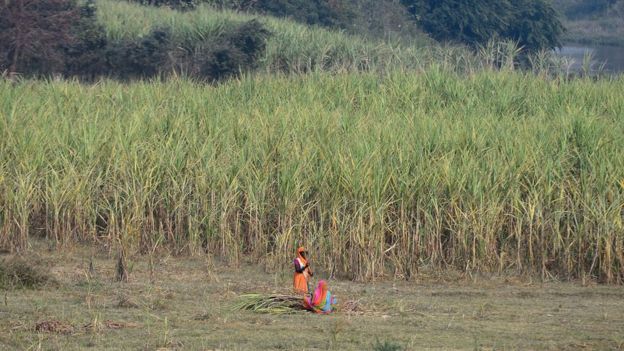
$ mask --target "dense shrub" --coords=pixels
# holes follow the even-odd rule
[[[269,32],[258,22],[253,20],[240,26],[227,35],[211,45],[204,45],[202,49],[198,51],[201,55],[195,56],[194,63],[198,68],[199,77],[212,81],[226,78],[237,74],[243,70],[255,68],[259,56],[265,49],[265,45]]]
[[[183,10],[190,10],[196,7],[197,3],[202,2],[201,0],[130,0],[139,3],[143,5],[158,6],[166,6],[174,9]]]
[[[514,0],[512,3],[513,13],[507,30],[503,33],[503,37],[511,39],[515,41],[526,50],[530,52],[535,52],[544,49],[552,49],[561,46],[560,39],[564,31],[564,28],[552,6],[547,2],[543,0]]]
[[[168,66],[168,52],[171,51],[172,45],[169,32],[165,29],[155,29],[147,36],[137,41],[124,41],[116,43],[110,43],[106,51],[106,59],[108,67],[108,75],[125,80],[129,79],[146,78],[153,77],[162,72],[165,72]]]
[[[255,7],[256,9],[267,14],[279,17],[287,17],[306,24],[345,28],[349,26],[354,15],[351,5],[352,1],[344,0],[257,0]]]
[[[387,341],[381,342],[378,339],[375,344],[373,346],[373,350],[376,351],[401,351],[403,348],[399,345],[392,342]]]
[[[207,38],[203,41],[183,42],[174,42],[168,29],[156,29],[139,41],[125,41],[113,43],[109,43],[106,52],[107,70],[104,74],[124,80],[155,77],[160,74],[165,75],[176,72],[207,81],[216,81],[235,76],[244,71],[256,68],[257,61],[264,51],[269,33],[260,22],[253,20],[236,27],[220,36]]]
[[[252,20],[239,26],[225,37],[226,41],[242,53],[243,61],[240,63],[248,67],[255,67],[257,60],[266,47],[266,40],[270,34],[270,32],[264,28],[262,24],[256,20]]]
[[[363,1],[343,0],[196,0],[196,3],[203,2],[219,8],[224,8],[242,11],[246,11],[284,18],[288,18],[292,20],[310,25],[316,25],[328,27],[348,28],[353,26],[354,20],[357,16],[356,5]]]
[[[75,41],[65,46],[65,65],[64,76],[80,77],[89,80],[93,79],[107,71],[105,56],[108,43],[106,37],[104,28],[96,22],[96,8],[94,0],[88,0],[85,5],[80,8],[80,16],[74,27],[74,31]]]
[[[125,80],[142,79],[179,72],[207,81],[217,81],[254,68],[258,59],[264,51],[269,33],[260,22],[253,20],[226,30],[215,36],[183,42],[179,39],[174,39],[168,28],[153,29],[148,35],[135,39],[108,40],[103,27],[97,22],[95,1],[89,0],[81,6],[66,0],[55,0],[49,3],[42,0],[15,0],[0,5],[0,72],[19,73],[28,76],[62,75],[66,77],[77,77],[84,80],[91,80],[104,76]],[[62,22],[53,19],[60,15],[67,15]]]
[[[50,282],[54,282],[49,273],[48,270],[41,266],[32,264],[20,258],[11,258],[0,261],[0,289],[25,288],[38,288]]]
[[[477,0],[470,2],[459,0],[401,0],[424,30],[437,40],[458,42],[473,46],[480,46],[492,40],[510,39],[517,42],[522,47],[529,51],[554,48],[560,46],[560,38],[563,32],[563,27],[550,3],[545,0],[494,1],[488,0]]]
[[[46,76],[55,74],[69,76],[91,77],[102,73],[104,64],[103,53],[107,44],[103,28],[97,24],[95,16],[96,10],[94,0],[89,0],[80,7],[72,0],[13,0],[0,3],[0,71],[6,70],[11,74],[19,74],[27,76]]]

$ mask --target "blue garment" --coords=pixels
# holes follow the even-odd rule
[[[325,304],[322,309],[323,312],[331,312],[332,310],[332,305],[334,305],[337,303],[337,299],[333,298],[330,292],[328,290],[327,294]]]

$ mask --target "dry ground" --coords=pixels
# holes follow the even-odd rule
[[[327,317],[303,313],[292,315],[266,315],[249,312],[232,312],[231,307],[239,295],[248,292],[285,292],[291,282],[290,272],[271,274],[256,266],[229,267],[206,258],[178,258],[160,255],[151,266],[147,257],[132,259],[130,283],[113,282],[115,261],[107,255],[96,255],[91,274],[89,268],[90,249],[75,249],[61,253],[30,254],[29,258],[49,265],[58,283],[39,290],[16,290],[0,291],[0,350],[120,350],[182,349],[187,350],[372,350],[384,343],[399,346],[404,350],[438,349],[445,350],[510,349],[533,350],[615,350],[624,348],[624,289],[619,286],[583,285],[579,283],[533,282],[529,279],[470,277],[450,273],[436,276],[421,274],[417,281],[389,281],[370,283],[356,283],[349,281],[330,281],[330,287],[341,301],[358,300],[366,310],[361,313],[340,312]]]

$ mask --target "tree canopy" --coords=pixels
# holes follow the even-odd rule
[[[265,50],[267,38],[272,34],[261,23],[255,20],[234,24],[214,35],[188,40],[172,36],[169,28],[153,28],[149,34],[137,38],[107,39],[105,29],[96,19],[96,2],[92,0],[81,1],[69,0],[0,0],[0,74],[12,77],[17,75],[38,77],[55,75],[92,80],[103,76],[124,80],[150,78],[162,75],[183,73],[200,80],[213,82],[237,75],[244,71],[254,69]],[[149,2],[156,4],[156,0]]]
[[[520,46],[529,51],[553,48],[560,46],[560,38],[564,28],[551,4],[545,0],[476,0],[472,1],[460,0],[401,0],[422,28],[436,40],[460,42],[472,46],[482,45],[493,39],[509,39],[517,41]]]
[[[22,67],[29,66],[31,70],[43,73],[51,72],[63,65],[63,47],[70,44],[74,39],[71,27],[78,17],[73,1],[69,0],[8,0],[0,2],[0,68],[8,70],[9,74],[20,71]]]

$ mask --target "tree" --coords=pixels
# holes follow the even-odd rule
[[[545,0],[476,0],[472,1],[460,0],[401,0],[413,17],[421,26],[427,32],[436,40],[461,42],[473,47],[484,44],[493,39],[510,39],[518,42],[520,46],[529,51],[552,48],[560,46],[560,37],[564,29],[551,5]]]
[[[75,40],[64,47],[65,55],[65,67],[64,76],[78,77],[88,80],[92,80],[99,76],[107,73],[108,69],[106,61],[106,53],[108,46],[108,42],[104,27],[97,22],[96,14],[97,10],[95,0],[87,0],[79,9],[79,18],[73,26],[73,31]]]
[[[23,71],[27,71],[42,74],[50,73],[62,69],[64,62],[63,47],[68,45],[75,39],[72,30],[72,25],[76,20],[78,13],[73,1],[67,0],[5,0],[0,2],[0,70],[7,70],[10,75]]]
[[[514,10],[511,22],[503,36],[509,38],[518,42],[526,51],[533,52],[543,49],[552,49],[561,46],[560,38],[564,31],[564,27],[557,17],[557,13],[550,4],[543,0],[514,0],[513,4]]]

